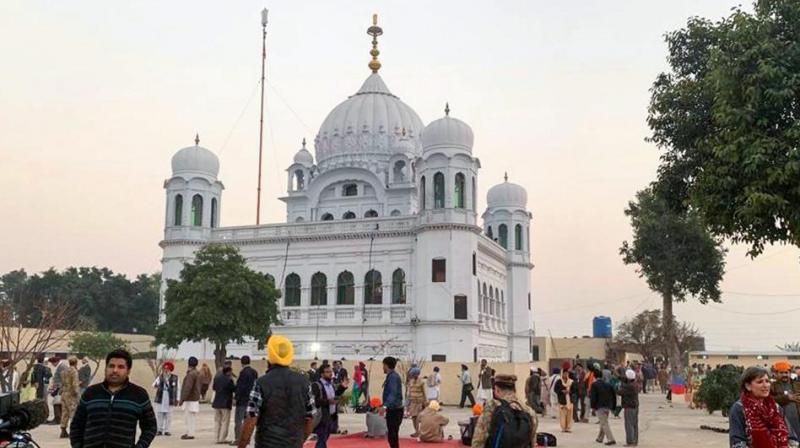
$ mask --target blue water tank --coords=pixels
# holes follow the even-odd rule
[[[593,318],[593,338],[612,338],[612,322],[610,317],[604,316],[597,316]]]

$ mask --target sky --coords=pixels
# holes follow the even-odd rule
[[[532,213],[533,290],[536,330],[539,335],[568,336],[590,334],[592,316],[610,315],[615,324],[645,309],[660,308],[660,301],[632,267],[623,264],[617,250],[631,232],[623,210],[635,193],[653,179],[660,151],[645,140],[649,89],[656,76],[667,68],[664,33],[680,28],[690,16],[721,18],[738,2],[710,0],[640,1],[368,1],[139,1],[135,2],[8,0],[0,2],[0,260],[0,272],[23,268],[30,272],[81,265],[105,266],[128,275],[159,271],[165,207],[164,180],[170,176],[170,157],[200,134],[201,144],[219,154],[223,184],[221,225],[247,225],[255,222],[261,34],[259,10],[269,8],[262,222],[285,221],[285,206],[277,198],[286,192],[286,168],[305,137],[311,142],[329,110],[357,90],[368,74],[371,14],[379,13],[381,74],[390,90],[414,108],[426,124],[442,116],[447,101],[452,115],[469,123],[476,134],[473,154],[481,159],[479,209],[484,208],[486,190],[507,176],[527,189]],[[800,307],[800,251],[794,247],[775,246],[753,261],[746,256],[746,248],[730,245],[722,305],[676,304],[676,315],[703,330],[709,350],[773,350],[775,345],[800,339],[794,332]]]

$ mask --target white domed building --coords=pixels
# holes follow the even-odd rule
[[[532,361],[533,317],[531,307],[530,214],[524,187],[506,181],[489,189],[482,227],[478,223],[477,205],[479,160],[473,153],[474,134],[466,122],[451,116],[448,104],[444,116],[425,126],[416,112],[389,90],[379,73],[378,51],[373,46],[372,72],[358,90],[330,111],[314,140],[314,156],[306,147],[305,139],[287,170],[286,223],[227,227],[219,227],[222,184],[217,178],[220,160],[210,151],[197,145],[179,150],[172,159],[173,176],[163,184],[167,195],[162,280],[178,278],[184,262],[191,259],[195,250],[210,242],[237,245],[253,269],[263,272],[281,290],[280,309],[283,325],[275,330],[294,340],[296,358],[362,359],[392,355],[415,360],[469,362],[479,360],[523,362]],[[184,343],[175,356],[211,356],[212,346],[200,343]],[[256,342],[228,346],[230,355],[263,353]]]

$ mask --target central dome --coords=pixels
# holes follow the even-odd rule
[[[324,121],[315,139],[315,150],[318,167],[322,170],[339,166],[347,166],[360,165],[364,162],[387,162],[402,137],[403,129],[414,150],[414,155],[419,155],[421,145],[418,137],[424,127],[422,121],[414,110],[389,91],[382,79],[377,73],[373,73],[366,80],[358,91],[333,109]]]

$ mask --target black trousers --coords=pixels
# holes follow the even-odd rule
[[[403,418],[404,408],[399,408],[397,409],[390,409],[386,411],[387,437],[390,448],[399,448],[399,431]]]
[[[470,387],[466,385],[462,385],[461,398],[460,402],[459,407],[463,408],[465,404],[467,398],[469,399],[471,407],[475,405],[475,400]]]

